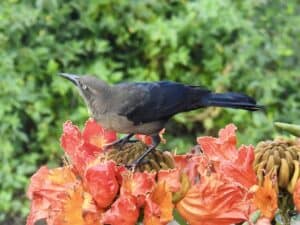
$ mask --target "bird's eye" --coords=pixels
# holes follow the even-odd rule
[[[87,90],[87,86],[83,84],[82,87],[83,90]]]

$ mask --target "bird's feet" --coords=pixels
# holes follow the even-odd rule
[[[136,167],[143,163],[148,163],[144,161],[146,160],[144,160],[147,155],[153,150],[154,150],[157,145],[153,145],[155,146],[152,146],[147,149],[136,159],[131,163],[124,166],[128,169],[134,170]]]
[[[126,165],[126,168],[131,169],[133,169],[140,165],[144,160],[147,155],[153,150],[157,147],[161,140],[159,135],[158,134],[156,135],[151,136],[152,140],[152,146],[148,147],[140,156],[131,163]]]
[[[106,150],[113,146],[118,146],[120,149],[128,142],[136,142],[132,140],[132,141],[129,139],[135,134],[130,134],[113,142],[105,145],[104,149],[105,147],[105,151]]]

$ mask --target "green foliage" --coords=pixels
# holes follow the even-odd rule
[[[190,84],[207,86],[212,89],[220,91],[237,91],[246,93],[258,99],[259,103],[267,106],[266,112],[254,113],[226,109],[213,114],[206,110],[207,114],[200,116],[201,110],[176,116],[167,129],[169,147],[173,149],[177,147],[178,152],[184,151],[195,142],[195,136],[203,134],[213,134],[227,123],[234,122],[239,127],[240,143],[256,143],[259,139],[270,138],[274,133],[272,122],[277,121],[300,123],[300,96],[298,90],[300,83],[300,28],[299,3],[295,0],[285,1],[281,0],[275,1],[266,0],[246,1],[223,0],[177,1],[92,0],[88,1],[72,0],[9,0],[0,2],[0,72],[1,76],[0,89],[0,146],[1,151],[0,176],[0,221],[20,214],[24,217],[29,209],[24,194],[30,175],[42,164],[54,165],[62,154],[58,143],[62,124],[67,118],[82,126],[88,115],[85,106],[70,83],[57,76],[59,71],[82,74],[94,74],[112,83],[125,80],[138,81],[172,80]]]

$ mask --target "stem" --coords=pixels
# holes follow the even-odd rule
[[[279,213],[280,213],[282,219],[283,225],[290,225],[290,218],[288,213],[290,209],[291,195],[287,193],[283,193],[279,200],[281,202],[279,203],[280,209]]]
[[[276,127],[288,132],[294,135],[299,137],[300,135],[300,125],[291,124],[278,122],[276,122],[274,123]]]

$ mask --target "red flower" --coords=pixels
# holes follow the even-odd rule
[[[139,213],[139,209],[137,205],[136,199],[132,196],[128,195],[121,195],[112,205],[110,209],[103,214],[102,221],[103,224],[118,225],[135,225],[138,219]]]
[[[117,137],[116,132],[112,131],[106,130],[97,123],[96,122],[94,119],[90,119],[86,122],[85,126],[84,131],[83,129],[82,136],[83,138],[85,143],[88,143],[98,147],[98,148],[103,149],[104,146],[116,140]]]
[[[147,145],[151,145],[152,144],[152,140],[151,136],[140,134],[136,134],[135,137],[139,140],[143,142]],[[166,139],[164,139],[163,135],[165,132],[165,128],[164,128],[159,132],[160,140],[161,138],[161,143],[165,144],[166,143]]]
[[[119,185],[117,181],[116,174],[116,166],[114,162],[110,161],[109,162],[101,163],[95,165],[88,168],[87,169],[84,176],[84,183],[90,193],[97,204],[99,208],[105,208],[109,206],[113,201],[117,194],[119,190]]]
[[[191,187],[185,196],[176,206],[177,209],[183,218],[185,218],[188,223],[192,225],[228,225],[241,222],[247,220],[247,216],[249,211],[250,203],[245,197],[245,190],[239,186],[231,182],[219,174],[213,174],[210,176],[201,178],[201,182]]]
[[[63,133],[61,139],[61,145],[71,159],[73,164],[80,174],[83,174],[86,167],[88,163],[94,160],[103,150],[104,145],[113,141],[116,139],[116,132],[110,132],[105,130],[98,124],[93,119],[89,119],[86,123],[85,127],[82,133],[82,135],[78,127],[73,125],[71,121],[65,122],[63,129]]]
[[[149,136],[141,134],[136,134],[135,137],[139,140],[146,144],[147,145],[151,145],[152,144],[152,140],[151,136]]]

